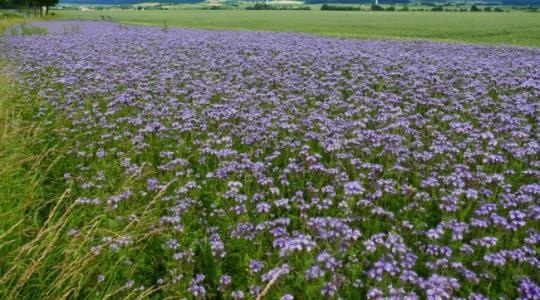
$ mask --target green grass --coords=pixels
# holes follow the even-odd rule
[[[52,286],[52,282],[43,279],[43,274],[56,274],[67,269],[65,265],[76,266],[72,261],[58,261],[57,259],[67,247],[60,234],[67,223],[67,216],[71,210],[66,205],[70,192],[50,180],[59,175],[53,173],[59,170],[58,165],[62,163],[62,149],[56,141],[46,125],[32,119],[35,107],[32,98],[25,97],[9,69],[9,63],[0,59],[0,299],[31,299],[39,289],[38,287],[44,282]],[[43,34],[43,32],[34,32],[31,26],[22,26],[26,22],[35,20],[10,15],[0,19],[0,34],[16,25],[21,25],[22,34]],[[20,295],[26,286],[25,296]],[[60,294],[53,296],[60,299]]]
[[[398,39],[425,39],[441,41],[489,44],[507,44],[540,47],[540,13],[518,12],[494,13],[448,12],[368,12],[308,11],[256,11],[234,10],[216,11],[192,10],[156,11],[105,10],[107,11],[67,11],[57,12],[62,19],[83,19],[90,20],[101,19],[101,15],[111,16],[115,21],[129,24],[150,25],[161,25],[166,19],[168,26],[215,29],[302,32],[312,34],[350,38],[371,39],[393,38]]]
[[[123,252],[118,255],[98,255],[89,251],[94,241],[89,234],[101,237],[129,233],[138,242],[147,239],[153,239],[153,234],[148,234],[147,227],[159,217],[148,211],[150,205],[145,203],[140,218],[140,223],[132,221],[125,226],[106,213],[96,210],[88,222],[89,215],[75,212],[75,196],[79,191],[61,179],[65,171],[74,169],[74,160],[66,159],[66,152],[74,147],[72,138],[66,141],[59,138],[54,129],[66,126],[55,122],[49,123],[45,120],[55,119],[48,115],[38,121],[34,118],[39,98],[34,91],[29,94],[23,92],[10,70],[9,62],[0,60],[0,299],[136,299],[145,299],[167,285],[149,288],[140,295],[120,288],[125,282],[118,282],[114,285],[97,285],[96,278],[100,273],[99,266],[106,265],[110,266],[111,273],[103,272],[112,283],[118,274],[133,272],[129,267],[118,273],[116,267],[128,257]],[[136,249],[141,253],[133,264],[152,265],[147,260],[156,258],[144,253],[154,253],[161,248],[161,243],[153,243],[154,248]],[[0,34],[11,26],[23,23],[29,19],[11,18],[0,21]],[[137,178],[119,176],[117,190],[131,185]],[[67,232],[75,227],[86,232],[73,238],[68,237]],[[154,269],[147,269],[148,277],[161,274]],[[154,203],[164,194],[160,190],[150,203]],[[154,265],[163,265],[159,259]],[[114,227],[116,232],[108,231]]]

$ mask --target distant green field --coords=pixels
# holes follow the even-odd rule
[[[160,25],[165,21],[170,26],[216,29],[278,31],[297,32],[351,38],[369,38],[426,39],[444,41],[519,45],[540,47],[540,14],[524,12],[488,13],[454,12],[348,12],[311,10],[313,11],[257,11],[235,10],[212,11],[204,10],[146,11],[117,10],[106,10],[102,11],[62,11],[57,13],[64,19],[101,19],[101,15],[110,16],[116,21],[131,24]]]

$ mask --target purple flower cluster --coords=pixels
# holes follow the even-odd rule
[[[255,298],[269,285],[270,298],[415,299],[438,299],[539,298],[540,266],[540,49],[404,41],[356,41],[283,33],[235,32],[121,26],[103,22],[45,22],[49,35],[7,37],[5,56],[13,61],[30,100],[38,98],[36,118],[47,120],[57,140],[66,142],[71,169],[61,171],[79,194],[76,211],[90,221],[100,213],[112,221],[99,224],[103,232],[122,232],[105,240],[87,234],[82,226],[77,227],[77,236],[92,238],[95,257],[128,257],[133,264],[113,266],[130,271],[107,270],[104,258],[99,282],[119,277],[130,286],[155,285],[147,270],[159,270],[161,293],[199,298],[223,297],[233,299]],[[143,249],[156,258],[143,260],[135,249]],[[75,26],[81,30],[65,33],[64,26]]]

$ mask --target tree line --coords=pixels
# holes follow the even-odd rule
[[[518,5],[535,6],[539,6],[540,4],[540,0],[503,0],[502,3],[504,5]]]
[[[517,6],[540,6],[540,0],[497,0],[495,1],[486,1],[488,2],[485,4],[494,5]],[[304,0],[305,4],[370,4],[376,2],[373,0]],[[435,6],[435,3],[458,3],[458,1],[452,0],[431,0],[427,1],[421,1],[420,4],[425,5],[431,6]],[[408,4],[412,1],[408,0],[379,0],[378,3],[381,4]]]
[[[36,16],[39,15],[41,16],[49,14],[49,8],[58,4],[58,0],[0,0],[0,9],[15,9],[24,10],[28,16],[32,15]]]
[[[373,0],[304,0],[305,4],[368,4],[376,2]],[[381,4],[408,4],[411,2],[408,0],[379,0],[378,2]],[[327,10],[331,10],[333,9],[329,9]],[[348,9],[343,9],[346,10]]]

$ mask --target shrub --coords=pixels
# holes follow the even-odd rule
[[[430,10],[433,11],[442,12],[444,10],[443,7],[444,6],[438,5],[436,6],[435,6]]]
[[[342,11],[358,11],[362,9],[360,7],[346,6],[336,6],[325,4],[324,3],[321,7],[321,10],[325,10]]]
[[[374,11],[384,11],[384,8],[381,6],[376,4],[372,4],[371,6],[371,10]]]
[[[280,6],[264,4],[260,3],[257,3],[253,6],[247,7],[244,9],[249,10],[310,10],[311,8],[307,6],[296,7],[290,6]],[[321,6],[321,10],[325,10],[327,9],[323,9]],[[215,7],[217,6],[212,6]],[[221,8],[224,9],[226,8]]]
[[[244,9],[249,10],[270,10],[275,9],[275,8],[267,4],[257,3],[253,6],[247,7]]]
[[[470,11],[473,12],[478,12],[482,11],[475,5],[472,5]]]

